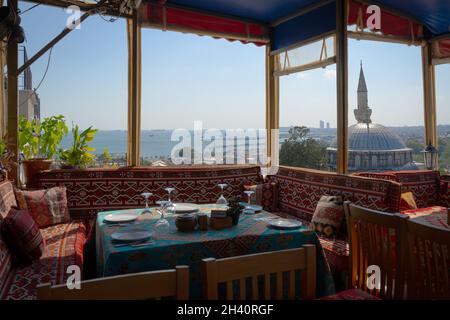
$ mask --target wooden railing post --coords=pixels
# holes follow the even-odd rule
[[[141,29],[138,16],[138,9],[133,10],[132,18],[127,20],[128,52],[128,141],[127,164],[130,166],[138,166],[140,163],[140,142],[141,120]]]
[[[348,168],[348,50],[347,27],[347,10],[348,0],[336,0],[336,62],[337,84],[337,173],[342,174],[347,174]]]
[[[7,116],[7,149],[14,154],[11,159],[17,166],[13,165],[10,172],[8,173],[11,180],[15,180],[19,184],[19,178],[18,171],[19,166],[18,161],[19,161],[18,138],[18,45],[14,40],[10,40],[7,45],[7,93],[8,97]],[[16,12],[17,8],[17,0],[9,0],[8,4],[12,11]]]
[[[424,112],[425,139],[424,141],[425,145],[431,142],[433,146],[437,147],[438,142],[437,131],[436,122],[437,124],[436,115],[435,72],[435,68],[432,62],[431,46],[428,42],[426,45],[422,47],[422,62],[423,84]]]
[[[267,153],[268,167],[273,166],[278,166],[279,164],[278,144],[279,116],[279,77],[274,75],[276,59],[276,56],[270,54],[270,44],[266,44],[266,111]]]

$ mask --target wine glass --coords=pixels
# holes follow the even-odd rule
[[[253,193],[254,195],[254,191],[250,190],[247,190],[243,192],[247,195],[248,200],[247,202],[249,207],[251,204],[251,197]]]
[[[170,207],[173,207],[173,204],[171,202],[163,200],[155,202],[161,207],[156,211],[159,213],[160,213],[160,220],[159,218],[155,225],[156,228],[165,228],[169,227],[169,223],[167,219],[166,220],[165,215]]]
[[[168,192],[168,202],[171,203],[172,203],[171,198],[171,193],[176,189],[172,187],[166,187],[165,190],[166,191]]]
[[[216,200],[216,204],[223,205],[227,205],[228,203],[228,202],[224,196],[224,189],[227,185],[228,184],[221,183],[217,185],[221,188],[221,194],[217,201]]]
[[[154,194],[149,192],[148,192],[145,192],[141,193],[141,196],[143,196],[145,201],[145,207],[142,212],[142,214],[147,213],[151,213],[151,211],[148,204],[148,199]]]

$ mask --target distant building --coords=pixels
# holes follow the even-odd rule
[[[326,124],[326,128],[329,129],[330,129],[330,124],[328,121]]]
[[[26,68],[23,73],[22,80],[19,91],[19,115],[23,115],[29,120],[35,118],[40,119],[40,100],[38,95],[32,87],[32,74],[30,68]],[[25,46],[23,48],[23,60],[25,63],[28,59]]]
[[[362,64],[361,65],[358,88],[357,92],[358,96],[358,106],[353,112],[358,123],[349,127],[349,152],[348,167],[349,171],[373,171],[396,170],[409,170],[416,169],[412,159],[412,149],[407,148],[403,140],[394,132],[388,128],[381,125],[372,123],[371,119],[372,111],[368,105],[368,92],[365,80]],[[331,169],[336,169],[337,165],[337,145],[336,140],[331,147],[327,149],[328,164]]]
[[[325,124],[323,120],[320,120],[320,126],[319,124],[320,129],[324,129],[325,128]]]

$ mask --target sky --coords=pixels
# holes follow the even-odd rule
[[[148,29],[142,29],[142,129],[193,128],[194,120],[202,120],[204,128],[265,128],[265,48],[253,45],[186,34]],[[34,88],[41,81],[49,60],[48,72],[38,90],[41,101],[41,116],[64,114],[69,121],[84,127],[93,126],[102,130],[127,130],[127,45],[125,20],[107,21],[94,15],[83,22],[80,29],[72,32],[53,48],[50,61],[48,52],[31,66]],[[354,123],[353,110],[356,106],[356,89],[359,75],[360,61],[362,61],[369,93],[369,105],[373,110],[372,121],[388,126],[400,126],[423,125],[423,101],[420,48],[377,42],[349,40],[349,124]],[[328,67],[282,77],[280,81],[280,126],[303,125],[318,128],[320,119],[329,122],[332,127],[336,127],[336,88],[335,65]],[[27,54],[29,58],[63,29],[69,16],[63,9],[44,6],[39,6],[22,14],[22,25],[25,29]],[[437,120],[439,124],[450,124],[450,65],[437,66]],[[21,1],[19,5],[23,11],[32,5]]]

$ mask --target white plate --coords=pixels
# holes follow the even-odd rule
[[[174,203],[175,211],[177,213],[189,213],[196,212],[199,210],[199,206],[197,204],[189,203]]]
[[[301,227],[302,225],[303,224],[299,221],[291,219],[271,219],[267,221],[267,225],[270,227],[278,229],[297,229]]]
[[[112,234],[111,237],[114,241],[121,242],[134,242],[143,241],[149,239],[152,235],[153,234],[149,231],[143,230],[126,230],[122,231],[119,231]]]
[[[109,214],[104,217],[104,221],[107,222],[112,223],[131,222],[137,219],[139,215],[135,213],[120,213],[116,214]]]
[[[255,211],[255,213],[261,212],[263,208],[262,207],[262,206],[254,204],[250,204],[243,202],[238,203],[240,204],[240,205],[245,207],[245,209],[249,209]]]

